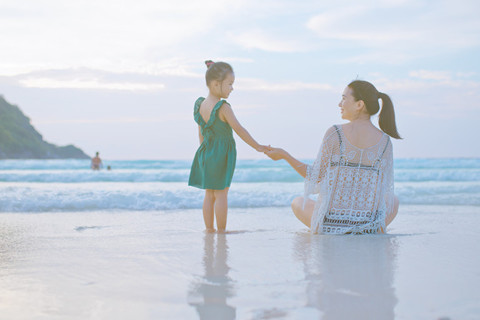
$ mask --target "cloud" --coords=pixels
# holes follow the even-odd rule
[[[2,77],[2,82],[28,88],[71,89],[116,90],[139,92],[154,92],[159,90],[173,92],[197,92],[204,87],[203,74],[181,73],[172,72],[152,73],[121,73],[85,68],[75,68],[73,69],[57,69],[36,71],[9,77]],[[249,78],[238,76],[234,85],[235,89],[243,91],[260,91],[273,92],[294,91],[311,90],[334,91],[340,90],[327,83],[294,81],[280,82],[275,82],[254,78]],[[224,59],[228,61],[233,61],[230,59]],[[248,59],[243,62],[249,62]]]
[[[397,30],[390,25],[384,25],[379,29],[380,22],[371,21],[371,15],[376,11],[373,7],[369,7],[365,5],[356,5],[339,10],[336,8],[311,17],[306,24],[307,28],[316,33],[320,38],[363,42],[369,45],[379,46],[387,43],[411,39],[411,31],[405,28],[401,30]]]
[[[470,78],[475,76],[479,73],[475,72],[457,72],[456,75],[461,78]]]
[[[270,91],[275,92],[290,91],[313,90],[334,91],[336,90],[332,85],[323,83],[316,83],[294,82],[274,83],[270,82],[260,79],[239,78],[235,86],[236,89],[244,91]]]
[[[157,91],[165,88],[165,84],[138,83],[120,82],[104,82],[98,79],[89,79],[91,80],[81,79],[59,80],[47,78],[27,78],[19,81],[22,86],[29,88],[50,88],[63,89],[67,88],[74,89],[84,89],[107,90],[117,90],[140,91]]]
[[[453,90],[456,92],[457,88],[463,88],[466,90],[478,90],[480,87],[480,82],[478,81],[467,80],[459,78],[453,78],[450,73],[442,71],[435,71],[420,70],[409,72],[409,78],[397,78],[393,79],[380,75],[378,75],[371,80],[381,91],[393,91],[409,93],[416,93],[431,89],[435,89],[439,91],[444,90]]]
[[[416,71],[412,71],[408,74],[412,77],[415,78],[430,80],[445,81],[451,80],[451,76],[450,72],[442,71],[434,71],[422,70],[418,70]]]
[[[4,8],[13,15],[0,15],[2,47],[0,54],[0,75],[10,75],[40,69],[82,66],[93,68],[106,68],[111,70],[116,66],[120,68],[131,67],[148,68],[153,60],[159,60],[152,52],[173,56],[175,52],[182,52],[187,41],[197,36],[203,35],[223,21],[227,8],[233,10],[241,4],[232,4],[226,0],[208,0],[200,2],[195,0],[159,1],[154,0],[82,1],[67,4],[62,0],[30,1],[27,7],[23,1],[6,4],[0,3],[0,13]]]
[[[423,1],[382,1],[378,3],[374,3],[350,6],[340,9],[336,7],[312,16],[306,23],[306,27],[313,32],[320,39],[330,41],[331,46],[342,44],[342,48],[355,48],[360,53],[351,55],[347,59],[353,62],[364,62],[381,61],[397,63],[400,58],[401,62],[411,59],[441,54],[443,52],[454,52],[467,48],[474,48],[480,46],[480,21],[476,14],[480,9],[480,5],[473,1],[462,1],[461,5],[455,2],[440,1],[435,3]]]
[[[123,117],[93,118],[79,118],[75,119],[69,118],[39,118],[35,119],[35,125],[41,125],[64,124],[124,124],[147,123],[166,123],[164,122],[191,120],[191,115],[179,114],[167,114],[160,117]]]
[[[289,39],[286,37],[277,37],[273,35],[269,34],[262,30],[249,30],[251,31],[242,32],[238,34],[230,34],[229,37],[234,43],[247,49],[257,49],[269,52],[286,53],[307,51],[309,49],[307,45],[297,40]]]
[[[135,91],[140,92],[162,90],[166,88],[165,81],[169,77],[164,75],[160,76],[148,74],[120,73],[114,73],[102,70],[98,70],[85,68],[76,68],[72,69],[57,69],[36,71],[9,77],[2,77],[9,80],[10,83],[15,83],[20,86],[28,88],[68,89],[83,89],[106,90]],[[170,77],[175,78],[177,76],[170,75]]]
[[[455,88],[463,88],[466,90],[476,89],[480,88],[480,82],[472,80],[464,79],[468,78],[471,73],[467,73],[467,77],[462,73],[454,73],[446,71],[430,70],[424,70],[423,69],[419,70],[410,71],[409,76],[414,80],[409,80],[415,82],[415,79],[420,79],[424,86],[434,87]]]

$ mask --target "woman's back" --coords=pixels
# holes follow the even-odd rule
[[[360,144],[368,147],[362,148],[351,142],[351,136],[347,136],[343,126],[334,126],[322,145],[321,157],[316,161],[307,179],[318,182],[320,195],[312,220],[312,230],[323,233],[366,233],[377,232],[383,228],[388,205],[385,200],[385,196],[390,187],[386,187],[393,182],[390,172],[392,168],[391,143],[388,135],[381,133],[379,138],[372,134],[371,141],[359,139],[353,140]]]
[[[373,125],[370,121],[366,121],[362,122],[359,122],[343,124],[341,128],[346,138],[352,145],[362,149],[368,148],[377,144],[380,140],[383,137],[384,133]]]

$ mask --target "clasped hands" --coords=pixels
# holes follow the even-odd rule
[[[284,149],[271,147],[270,145],[266,146],[264,145],[260,145],[257,149],[258,152],[262,152],[273,160],[276,161],[282,159],[284,159],[286,153]]]

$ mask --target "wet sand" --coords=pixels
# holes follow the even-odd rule
[[[138,212],[0,213],[0,319],[452,319],[478,319],[480,314],[480,257],[478,253],[480,208],[471,206],[402,206],[387,235],[347,236],[312,235],[293,216],[288,208],[230,209],[227,234],[205,234],[200,210]]]

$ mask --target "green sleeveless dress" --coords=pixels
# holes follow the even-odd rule
[[[208,122],[205,122],[199,111],[201,103],[206,99],[201,97],[196,100],[194,107],[194,118],[196,122],[201,128],[201,132],[204,138],[195,155],[191,168],[189,180],[189,186],[206,189],[222,190],[230,186],[232,179],[236,163],[236,145],[232,133],[232,129],[229,124],[220,120],[218,116],[218,112],[221,107],[227,101],[221,100],[213,107]]]

